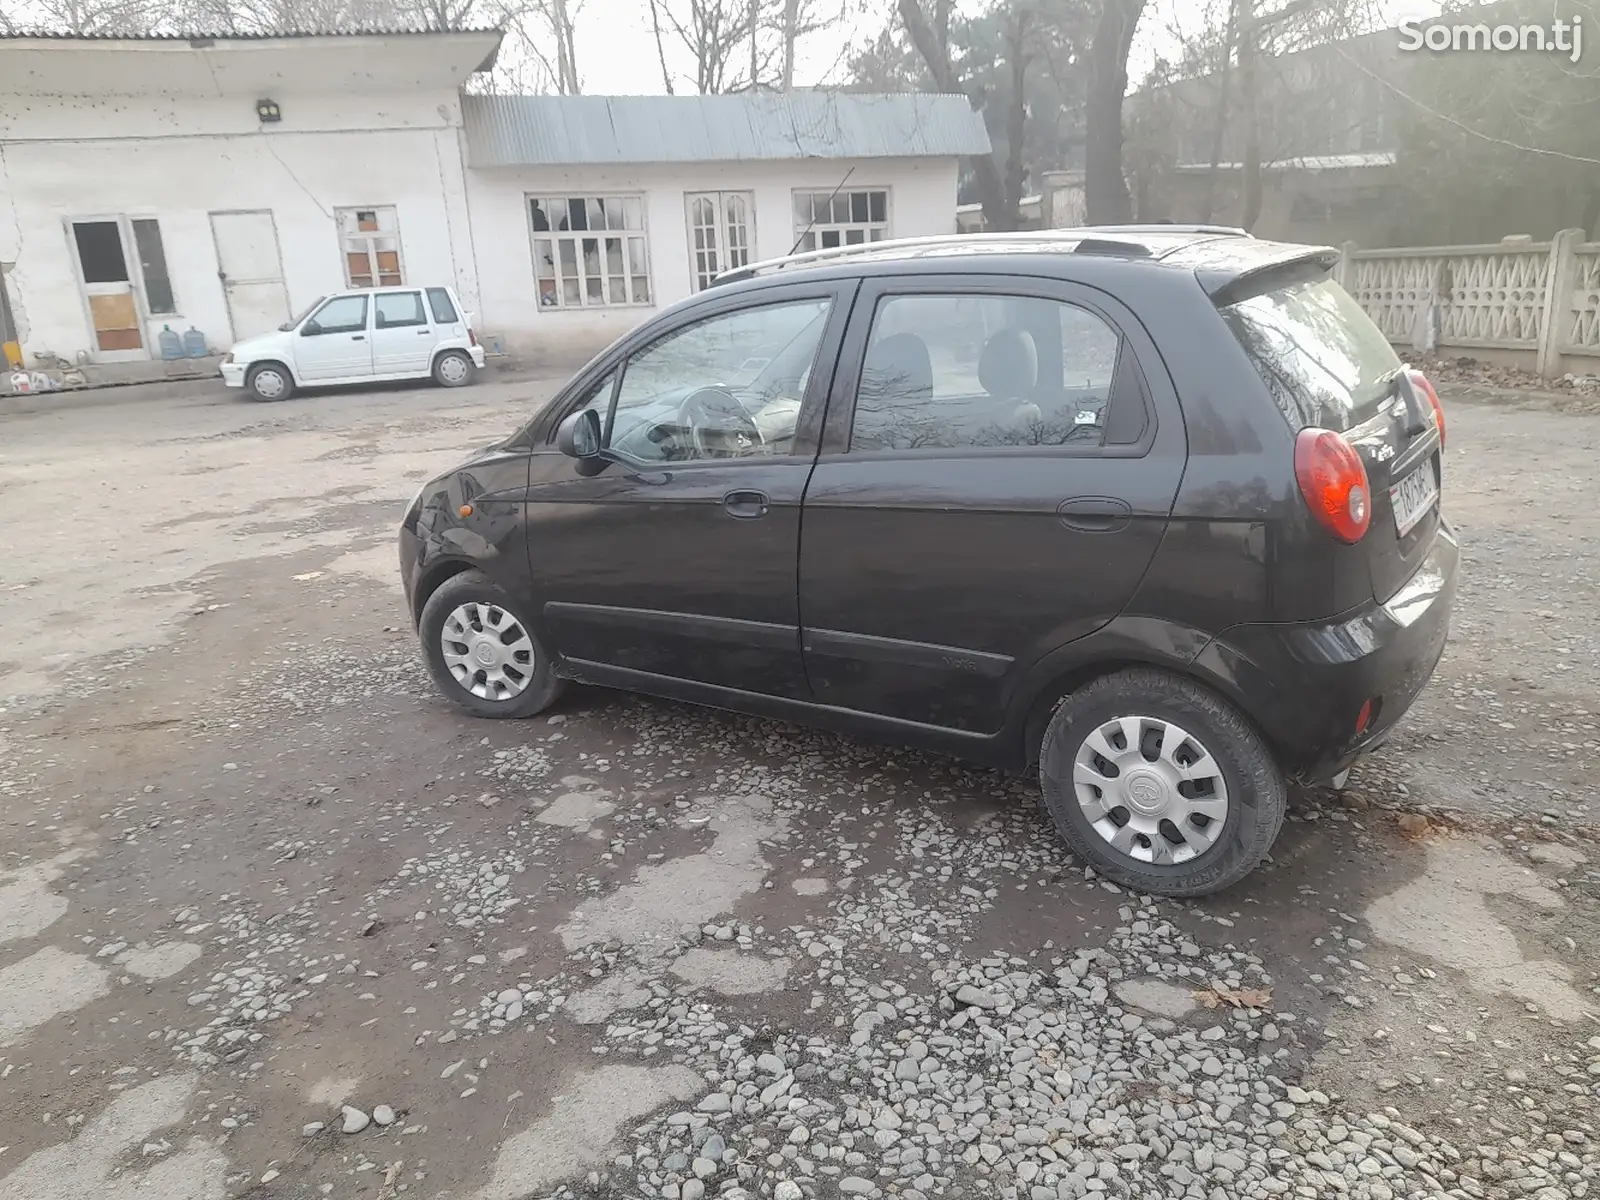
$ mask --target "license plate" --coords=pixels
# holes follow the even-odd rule
[[[1433,508],[1439,500],[1439,489],[1434,465],[1431,459],[1389,489],[1397,535],[1404,538]]]

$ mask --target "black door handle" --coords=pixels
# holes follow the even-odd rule
[[[422,329],[417,331],[418,336],[428,336],[431,334],[431,330],[427,329]]]
[[[770,500],[766,493],[752,490],[736,490],[726,494],[723,499],[723,507],[731,516],[741,519],[755,519],[765,516],[769,507]]]
[[[352,335],[351,341],[361,341],[365,340],[365,335],[361,334]]]
[[[1117,532],[1127,527],[1131,521],[1131,506],[1120,500],[1108,497],[1075,497],[1062,502],[1057,509],[1057,514],[1062,523],[1069,528],[1085,532]]]

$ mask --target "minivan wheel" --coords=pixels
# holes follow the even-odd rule
[[[451,577],[430,596],[420,617],[419,634],[425,659],[436,684],[449,700],[475,715],[492,718],[524,718],[546,710],[565,688],[523,614],[523,607],[479,571],[470,570]]]
[[[287,368],[275,362],[266,362],[254,365],[250,370],[245,381],[245,387],[254,399],[264,402],[274,402],[288,399],[293,394],[294,388],[292,378]]]
[[[1139,667],[1099,678],[1066,697],[1057,707],[1046,730],[1039,757],[1043,798],[1058,830],[1076,854],[1112,880],[1145,893],[1177,897],[1203,895],[1223,889],[1244,877],[1264,859],[1282,826],[1288,796],[1283,774],[1259,732],[1232,705],[1193,681],[1161,671]]]
[[[472,382],[476,372],[476,365],[468,354],[460,350],[452,350],[441,353],[435,360],[432,373],[434,379],[441,387],[463,387]]]

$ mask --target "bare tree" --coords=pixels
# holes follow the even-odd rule
[[[521,19],[507,25],[508,36],[514,34],[518,50],[537,64],[552,91],[561,95],[578,95],[583,91],[577,64],[574,28],[574,20],[581,12],[584,0],[532,0],[529,10]]]
[[[1085,114],[1085,205],[1089,224],[1122,223],[1130,219],[1131,203],[1122,167],[1122,107],[1127,88],[1127,61],[1133,37],[1147,0],[1101,0],[1100,13],[1093,32],[1088,56]]]
[[[714,94],[734,90],[740,81],[735,64],[737,55],[748,38],[749,26],[745,18],[746,0],[684,0],[676,4],[669,0],[652,0],[652,18],[694,59],[694,89],[702,94]],[[658,35],[658,52],[662,55],[664,68],[665,50]]]
[[[783,91],[787,92],[793,89],[800,9],[800,0],[784,0],[782,26],[782,38],[783,52],[781,85]]]
[[[4,19],[8,27],[34,26],[78,34],[135,34],[147,32],[155,25],[158,15],[155,5],[148,0],[34,0],[25,11],[18,9]]]
[[[661,16],[662,0],[649,0],[652,29],[665,91],[669,95],[675,94],[673,79],[667,63]]]

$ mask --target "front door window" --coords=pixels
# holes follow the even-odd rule
[[[749,308],[713,316],[674,331],[632,356],[626,365],[609,424],[611,448],[632,459],[649,463],[789,454],[804,394],[802,390],[820,345],[832,303],[827,297]]]

